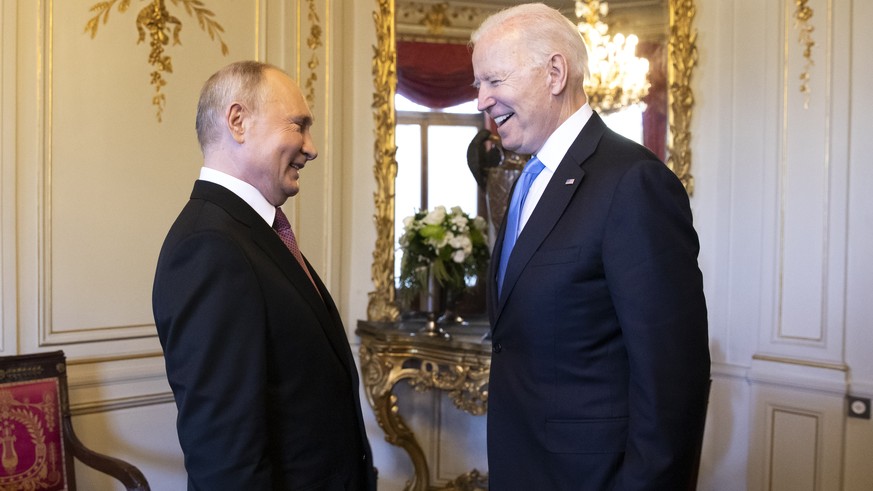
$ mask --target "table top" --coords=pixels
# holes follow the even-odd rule
[[[439,325],[448,337],[432,335],[425,331],[426,319],[420,316],[402,319],[394,322],[387,322],[359,320],[357,326],[356,333],[362,340],[432,349],[446,349],[490,353],[491,349],[491,342],[489,336],[489,325],[486,318],[471,318],[460,324],[443,324]]]

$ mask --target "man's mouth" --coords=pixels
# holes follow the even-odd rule
[[[305,164],[291,163],[291,167],[292,167],[299,171],[303,168],[304,168]]]
[[[498,127],[500,127],[501,126],[513,116],[514,116],[514,113],[507,113],[509,114],[502,115],[494,118],[494,120]]]

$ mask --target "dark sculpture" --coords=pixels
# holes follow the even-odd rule
[[[513,184],[520,174],[529,156],[519,154],[503,149],[498,135],[492,133],[488,130],[482,129],[472,140],[468,148],[467,155],[468,167],[479,185],[485,192],[488,209],[488,221],[491,227],[489,238],[492,246],[497,229],[502,223],[507,206]]]

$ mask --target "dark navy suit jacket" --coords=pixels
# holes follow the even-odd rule
[[[520,235],[509,260],[500,299],[497,295],[496,270],[504,236],[498,233],[489,274],[488,310],[493,333],[487,430],[490,490],[676,490],[690,487],[703,430],[710,369],[706,308],[697,256],[699,247],[686,192],[677,177],[647,149],[610,131],[595,113],[571,145]]]
[[[160,340],[164,350],[168,378],[178,407],[177,427],[191,490],[375,490],[375,473],[362,419],[357,371],[342,322],[330,295],[314,270],[310,269],[321,296],[272,228],[244,201],[221,185],[197,180],[190,199],[169,232],[159,257],[153,293],[153,308]]]

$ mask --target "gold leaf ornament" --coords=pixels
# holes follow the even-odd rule
[[[172,58],[164,52],[166,46],[182,45],[180,34],[183,26],[181,20],[168,12],[166,0],[147,0],[148,4],[138,13],[135,24],[138,35],[137,44],[143,43],[148,35],[150,50],[147,62],[155,69],[150,73],[150,84],[155,88],[155,94],[152,98],[152,103],[156,108],[156,119],[161,122],[166,99],[162,89],[167,83],[163,75],[173,73]],[[221,35],[225,30],[215,19],[215,14],[205,6],[202,0],[169,0],[174,6],[183,8],[188,15],[196,19],[201,29],[208,34],[211,40],[219,42],[222,55],[227,56],[229,50]],[[96,14],[86,22],[84,32],[89,33],[91,38],[95,38],[100,24],[107,24],[112,10],[117,6],[117,11],[122,14],[130,8],[132,0],[107,0],[95,4],[88,10]]]
[[[795,21],[795,28],[799,30],[798,40],[803,48],[802,54],[805,60],[804,68],[799,77],[800,83],[800,91],[804,98],[804,109],[808,109],[809,105],[811,91],[809,86],[811,77],[810,73],[813,63],[812,52],[815,42],[812,36],[814,31],[814,27],[811,23],[814,12],[812,8],[808,6],[808,0],[796,0]]]
[[[320,19],[316,10],[316,5],[313,0],[309,0],[308,5],[308,19],[311,25],[309,34],[306,39],[307,46],[312,52],[307,63],[310,73],[305,82],[305,97],[310,109],[314,109],[315,103],[315,90],[318,77],[316,70],[320,63],[316,50],[322,46],[322,29],[320,25]]]

